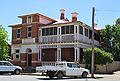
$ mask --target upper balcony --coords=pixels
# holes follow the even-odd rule
[[[92,45],[93,41],[92,40],[92,30],[88,28],[84,27],[82,27],[79,25],[66,25],[68,26],[54,27],[47,27],[40,29],[40,32],[39,41],[41,44],[52,43],[82,43]],[[99,34],[98,36],[96,32],[95,35],[94,45],[99,46],[100,46],[100,44],[98,40],[99,40]]]

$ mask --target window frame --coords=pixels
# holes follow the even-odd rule
[[[32,26],[29,26],[27,29],[27,38],[32,38]],[[31,28],[31,31],[29,31],[29,28]],[[31,34],[31,36],[28,35]]]
[[[20,59],[20,49],[15,49],[15,59]],[[19,56],[18,58],[16,57]],[[17,51],[18,51],[18,52],[17,53]]]
[[[57,35],[57,27],[51,27],[49,28],[42,28],[42,36],[48,36],[53,35]]]
[[[27,16],[27,23],[31,23],[32,21],[32,16]]]
[[[82,34],[83,36],[83,27],[81,26],[79,26],[79,34]]]
[[[19,39],[21,38],[21,29],[19,28],[17,28],[16,34],[16,38]],[[19,36],[18,37],[18,35],[19,35]]]
[[[85,28],[85,36],[88,37],[89,35],[89,29]]]

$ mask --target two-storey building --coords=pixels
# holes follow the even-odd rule
[[[35,67],[43,62],[47,62],[64,61],[74,61],[81,62],[82,60],[83,49],[92,47],[92,27],[91,27],[86,24],[82,22],[77,20],[77,17],[78,13],[74,12],[72,14],[72,19],[70,22],[64,15],[65,11],[66,10],[62,9],[60,11],[60,19],[58,20],[53,19],[38,13],[30,14],[21,16],[17,16],[22,19],[22,23],[20,24],[12,25],[8,26],[12,28],[12,44],[11,48],[12,60],[13,63],[21,66],[25,68],[28,67]],[[97,31],[95,29],[95,38],[94,42],[95,46],[100,46],[99,41],[99,35]]]

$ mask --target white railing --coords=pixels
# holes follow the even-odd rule
[[[91,44],[92,44],[92,39],[88,39],[90,38],[80,34],[64,34],[62,35],[58,35],[44,36],[40,36],[39,38],[39,42],[44,43],[51,43],[64,42],[73,42],[77,40],[78,41],[82,43]],[[98,46],[100,46],[99,41],[95,40],[94,39],[94,44]]]
[[[57,36],[40,36],[39,38],[41,43],[42,42],[48,42],[46,43],[51,42],[57,42]]]
[[[74,37],[76,35],[72,34],[69,34],[65,35],[61,35],[61,40],[59,41],[64,42],[70,42],[75,40]]]
[[[42,66],[55,66],[56,65],[55,62],[42,62]]]
[[[94,39],[94,44],[98,46],[100,46],[100,45],[99,41],[95,40]]]
[[[26,39],[22,39],[22,44],[26,44],[35,43],[35,38],[24,38]]]

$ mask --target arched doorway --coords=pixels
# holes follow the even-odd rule
[[[27,66],[30,67],[32,66],[32,51],[29,47],[27,50],[26,48],[27,58]]]

